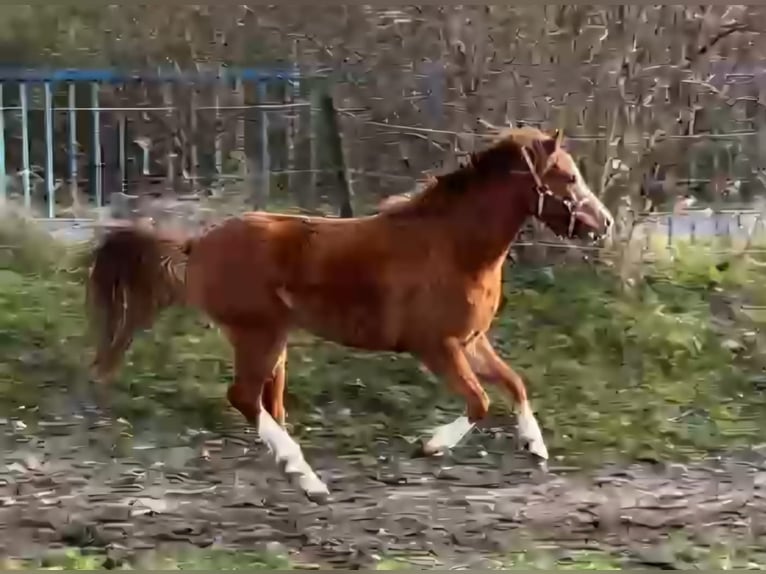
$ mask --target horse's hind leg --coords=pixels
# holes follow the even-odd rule
[[[481,380],[498,385],[505,393],[506,397],[512,399],[511,407],[517,406],[518,434],[522,448],[543,460],[548,460],[548,452],[538,423],[528,402],[526,389],[522,378],[504,361],[497,355],[486,334],[482,334],[472,342],[471,346],[467,351],[467,357],[474,370]]]
[[[229,389],[227,395],[230,403],[254,426],[288,476],[296,478],[300,488],[309,499],[321,502],[327,499],[329,491],[305,460],[300,446],[272,416],[268,409],[263,408],[262,397],[264,387],[273,377],[280,358],[283,354],[286,342],[286,332],[282,330],[258,328],[238,328],[228,328],[228,334],[234,348],[235,360],[235,380]]]
[[[467,409],[467,415],[459,417],[454,421],[436,428],[429,439],[422,446],[422,453],[428,455],[434,455],[450,449],[457,445],[474,427],[476,423],[485,417],[488,412],[490,401],[477,376],[473,371],[465,353],[463,346],[457,341],[450,341],[437,351],[419,355],[421,360],[433,373],[446,379],[455,390],[465,398]]]

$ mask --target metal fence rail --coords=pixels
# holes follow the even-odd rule
[[[239,189],[256,188],[267,198],[274,178],[297,178],[305,188],[314,188],[317,180],[332,176],[334,170],[317,161],[315,106],[308,85],[316,76],[301,74],[295,67],[282,69],[220,69],[189,72],[175,69],[152,70],[136,73],[113,70],[24,70],[0,68],[0,202],[15,194],[27,209],[35,207],[51,220],[77,217],[59,205],[82,191],[92,206],[103,207],[112,191],[129,191],[151,179],[172,184],[181,181],[192,188],[236,186],[238,182],[248,183]],[[762,213],[751,210],[654,214],[643,218],[645,230],[651,228],[653,237],[664,237],[668,246],[679,238],[694,240],[715,236],[735,239],[763,233]],[[423,137],[456,136],[491,137],[488,133],[457,132],[374,120],[361,109],[339,109],[350,131],[359,126],[381,133]],[[385,182],[402,192],[416,186],[418,174],[370,169],[359,163],[346,169],[351,181],[369,182],[374,189]],[[142,125],[157,128],[162,139],[173,140],[185,129],[189,135],[180,148],[150,149],[136,119],[149,114],[153,117]],[[702,133],[671,138],[748,138],[759,133],[751,130],[716,134]],[[124,92],[133,85],[150,85],[158,97],[142,101]],[[287,139],[285,158],[276,157],[270,142]],[[595,141],[606,136],[593,135],[569,137],[574,140]],[[177,89],[182,101],[173,98],[172,89]],[[221,127],[228,120],[235,122],[234,127]],[[137,183],[130,170],[144,178]],[[303,157],[295,150],[304,145]],[[312,149],[305,153],[307,138]]]
[[[247,128],[243,125],[257,113],[258,133],[258,159],[251,164],[259,166],[263,184],[268,186],[270,167],[269,135],[275,129],[269,122],[269,113],[310,109],[310,101],[300,99],[300,85],[303,78],[297,69],[219,69],[212,71],[187,72],[173,69],[131,73],[114,70],[24,70],[0,68],[0,201],[7,201],[15,178],[21,179],[20,194],[25,208],[32,208],[33,200],[43,204],[46,217],[58,218],[57,201],[67,182],[71,194],[77,194],[85,182],[92,203],[99,207],[105,204],[105,135],[107,118],[117,123],[118,136],[117,169],[121,183],[120,189],[125,189],[129,163],[142,164],[142,175],[149,175],[149,149],[136,153],[135,144],[141,145],[141,138],[130,139],[129,116],[151,113],[157,118],[161,114],[183,116],[187,130],[198,129],[199,116],[203,114],[215,115],[215,134],[199,132],[186,145],[191,156],[181,168],[189,182],[197,179],[200,139],[214,139],[214,177],[225,178],[223,136],[217,128],[222,115],[229,113],[250,114],[249,118],[239,117],[237,130],[241,133]],[[104,101],[104,93],[118,91],[139,84],[149,85],[162,90],[182,85],[189,96],[184,105],[178,105],[171,96],[164,105],[117,105]],[[233,92],[243,93],[248,89],[253,89],[257,102],[228,104],[221,100],[221,92],[228,92],[224,100],[231,100]],[[282,84],[285,101],[274,101],[267,88],[276,84]],[[216,92],[212,103],[200,102],[196,95],[202,88]],[[178,152],[166,153],[168,179],[173,180],[173,161]],[[32,149],[44,141],[44,158],[34,162]],[[62,174],[60,143],[65,138],[66,171]],[[12,148],[21,150],[13,162],[8,159]],[[40,194],[32,187],[41,181],[44,185],[44,193]],[[82,123],[89,124],[89,133],[82,133]],[[84,179],[81,171],[84,166],[91,171]],[[43,121],[33,121],[35,114],[41,114]],[[178,137],[178,130],[163,136]],[[83,140],[89,140],[90,144],[85,150]],[[82,103],[87,89],[87,104]]]

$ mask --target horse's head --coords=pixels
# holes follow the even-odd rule
[[[501,148],[508,144],[517,157],[513,163],[521,168],[512,170],[517,177],[520,171],[526,175],[532,174],[533,193],[528,195],[530,213],[539,219],[556,234],[566,238],[595,239],[604,237],[609,233],[613,224],[613,216],[587,185],[575,161],[562,145],[562,134],[557,130],[551,135],[533,128],[510,130],[498,143]]]

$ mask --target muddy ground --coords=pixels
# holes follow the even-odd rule
[[[185,432],[159,446],[128,435],[125,426],[80,417],[27,426],[15,420],[1,420],[3,460],[0,470],[0,555],[29,557],[64,546],[96,547],[129,556],[178,544],[245,549],[285,548],[295,561],[329,566],[368,567],[381,557],[403,555],[419,566],[481,566],[492,556],[501,556],[536,543],[569,549],[598,548],[629,557],[632,561],[672,569],[674,557],[666,551],[668,537],[680,531],[697,545],[715,544],[725,539],[754,540],[766,532],[766,457],[755,451],[738,459],[720,459],[688,464],[649,463],[584,470],[552,466],[548,477],[535,474],[525,460],[513,455],[510,438],[485,431],[444,459],[413,459],[406,445],[376,444],[367,452],[339,456],[328,449],[306,448],[307,457],[332,488],[334,501],[323,507],[308,502],[298,495],[276,469],[264,447],[241,428],[222,434]],[[325,431],[314,443],[331,445],[332,431]],[[122,446],[118,457],[114,445],[129,440],[128,452]]]

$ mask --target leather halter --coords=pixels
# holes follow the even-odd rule
[[[526,148],[522,146],[521,152],[524,159],[535,182],[534,189],[538,195],[536,217],[543,222],[542,217],[546,197],[556,198],[549,186],[543,182],[538,174]],[[572,239],[577,219],[578,208],[588,199],[584,198],[579,202],[575,203],[571,199],[565,198],[560,200],[565,206],[569,212],[568,239]]]

